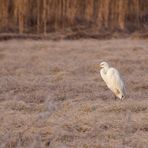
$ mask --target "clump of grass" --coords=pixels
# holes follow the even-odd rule
[[[25,112],[30,112],[28,113],[35,112],[40,112],[44,109],[42,109],[42,105],[33,104],[29,104],[21,100],[16,101],[18,100],[11,100],[13,101],[9,101],[2,103],[3,105],[3,109],[6,108],[7,108],[7,110],[19,111],[22,112],[20,111]]]
[[[20,101],[14,100],[12,101],[8,101],[3,103],[3,107],[8,109],[9,110],[22,111],[30,111],[31,110],[31,106],[24,102],[25,101]]]
[[[63,70],[59,67],[56,66],[50,70],[50,73],[54,75],[62,71]]]
[[[86,113],[95,111],[97,108],[98,107],[94,106],[86,104],[87,105],[83,105],[80,109],[81,111],[86,112]]]
[[[63,80],[65,75],[65,72],[59,71],[61,72],[59,72],[53,76],[53,81],[56,82]]]
[[[146,111],[148,109],[147,102],[145,105],[145,102],[141,103],[142,102],[138,102],[132,101],[133,102],[121,103],[114,104],[108,107],[106,107],[101,111],[108,112],[116,112],[114,113],[127,112],[125,111],[130,110],[132,112],[139,113],[137,112]]]

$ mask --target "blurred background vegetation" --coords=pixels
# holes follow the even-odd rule
[[[0,0],[0,33],[32,33],[37,34],[41,33],[46,34],[46,33],[69,29],[76,31],[79,29],[83,30],[92,29],[100,32],[103,31],[125,31],[129,32],[142,31],[148,30],[148,0]]]

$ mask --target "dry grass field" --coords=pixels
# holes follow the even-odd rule
[[[89,39],[50,41],[17,40],[1,41],[0,44],[0,130],[0,148],[88,148],[147,148],[148,144],[148,40],[132,39],[129,38],[125,39],[97,40]],[[99,73],[99,62],[106,61],[121,72],[126,84],[128,95],[126,99],[122,101],[114,99],[112,92],[108,90]]]

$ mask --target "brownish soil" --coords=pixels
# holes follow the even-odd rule
[[[36,41],[30,40],[18,40],[0,41],[0,47],[0,122],[0,148],[44,148],[48,147],[53,148],[137,148],[146,148],[148,145],[148,40],[130,39],[126,39],[97,40],[91,39],[67,40],[51,41],[47,41],[40,40]],[[128,93],[126,99],[122,101],[118,100],[114,100],[114,96],[111,91],[107,88],[100,76],[99,71],[99,63],[102,61],[108,61],[112,66],[117,68],[121,73],[126,84],[127,92]]]

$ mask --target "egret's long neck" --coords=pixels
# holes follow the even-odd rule
[[[106,75],[109,68],[109,65],[107,65],[101,69],[100,72],[101,76],[106,83],[107,83],[107,79]]]
[[[101,76],[106,83],[106,72],[104,68],[103,67],[100,71]]]

